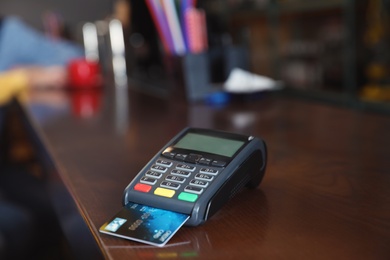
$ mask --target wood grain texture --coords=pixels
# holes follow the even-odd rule
[[[224,107],[213,107],[201,104],[187,104],[178,100],[162,100],[134,92],[117,94],[111,89],[106,89],[95,112],[88,115],[78,113],[72,98],[73,93],[50,93],[62,96],[61,101],[51,105],[43,98],[35,98],[23,106],[29,121],[46,151],[46,155],[53,164],[51,182],[52,187],[60,186],[71,195],[65,197],[76,205],[74,213],[83,219],[104,257],[110,259],[138,259],[198,257],[204,259],[390,259],[390,249],[390,117],[382,115],[372,114],[277,96],[265,96],[261,99],[247,102],[235,101]],[[98,228],[121,208],[122,192],[129,182],[155,153],[180,130],[187,126],[213,128],[258,136],[266,141],[268,148],[268,164],[265,176],[260,186],[253,190],[244,189],[204,225],[197,227],[183,227],[164,248],[152,247],[98,233]],[[64,199],[53,194],[53,201]]]

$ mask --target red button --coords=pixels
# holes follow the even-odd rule
[[[134,190],[142,192],[149,192],[151,190],[152,186],[140,183],[138,183],[134,186]]]

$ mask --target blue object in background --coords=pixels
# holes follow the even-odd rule
[[[207,95],[206,94],[205,102],[210,105],[220,106],[229,103],[230,99],[230,94],[223,91],[217,91],[219,92],[214,92]]]
[[[49,66],[56,65],[65,66],[72,59],[84,57],[84,52],[82,47],[65,40],[57,40],[48,38],[43,34],[31,28],[25,24],[18,18],[10,16],[3,18],[0,30],[0,71],[5,71],[21,65],[30,65]]]

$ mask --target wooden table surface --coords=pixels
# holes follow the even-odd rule
[[[131,259],[144,259],[198,257],[202,259],[390,259],[390,117],[273,95],[265,95],[255,100],[235,100],[222,108],[201,104],[188,104],[178,99],[160,99],[132,91],[111,87],[102,91],[82,92],[65,92],[57,91],[37,93],[23,107],[31,131],[50,174],[48,184],[62,224],[75,253],[85,259]],[[178,132],[187,126],[211,128],[258,136],[266,141],[268,148],[268,164],[263,182],[254,190],[244,189],[204,225],[196,227],[182,227],[164,248],[159,248],[98,233],[98,228],[122,208],[121,202],[123,190],[149,159]]]

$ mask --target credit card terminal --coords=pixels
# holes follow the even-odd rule
[[[214,130],[197,128],[186,128],[179,133],[160,150],[146,165],[129,184],[124,191],[122,205],[132,202],[186,214],[190,216],[185,225],[196,226],[203,223],[216,213],[221,207],[243,187],[255,188],[260,184],[266,168],[267,154],[265,142],[259,138]]]

